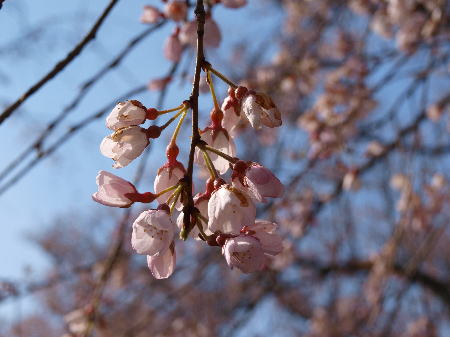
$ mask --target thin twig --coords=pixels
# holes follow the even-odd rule
[[[19,98],[12,104],[4,110],[0,116],[0,124],[2,124],[6,119],[12,115],[14,111],[18,108],[30,97],[65,68],[69,64],[82,52],[84,48],[91,40],[95,39],[97,32],[104,21],[113,8],[118,2],[120,0],[110,0],[110,2],[103,12],[94,24],[91,29],[83,39],[69,52],[65,58],[57,63],[49,73],[48,73],[40,80],[31,87]]]
[[[109,62],[97,72],[81,84],[80,89],[76,96],[72,100],[52,121],[48,123],[44,131],[42,131],[35,141],[27,147],[0,172],[0,182],[7,176],[30,155],[35,151],[40,152],[45,140],[63,120],[67,118],[83,100],[83,99],[93,87],[93,85],[101,79],[110,71],[117,67],[130,52],[137,45],[153,32],[162,27],[165,21],[163,21],[147,29],[140,33],[129,41],[125,47]]]

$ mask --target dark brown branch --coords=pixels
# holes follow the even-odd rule
[[[186,238],[192,228],[191,221],[191,217],[194,207],[194,203],[191,191],[192,191],[193,169],[195,149],[201,138],[199,132],[199,113],[198,102],[199,94],[200,76],[205,59],[204,58],[204,51],[203,42],[205,18],[206,13],[204,7],[203,0],[197,0],[195,9],[195,13],[197,22],[197,53],[193,86],[189,101],[192,112],[192,138],[190,146],[189,159],[187,173],[185,178],[186,182],[186,187],[185,192],[187,199],[184,209],[184,217],[183,221],[185,226],[183,233]]]
[[[4,110],[0,116],[0,124],[2,124],[6,119],[12,115],[14,111],[18,108],[30,97],[58,74],[80,54],[88,43],[95,38],[98,30],[112,9],[118,2],[118,0],[110,0],[110,2],[103,12],[94,24],[88,33],[68,54],[65,58],[57,63],[49,73],[48,73],[40,80],[30,88],[18,99],[12,104]]]

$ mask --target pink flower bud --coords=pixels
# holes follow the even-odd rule
[[[211,18],[207,18],[205,22],[205,26],[204,28],[205,30],[204,41],[205,46],[209,47],[216,48],[220,45],[221,41],[221,34],[220,29],[216,22]]]
[[[201,135],[201,139],[203,140],[210,146],[232,157],[234,157],[236,153],[236,148],[235,144],[233,140],[225,129],[221,128],[217,129],[208,127],[203,131]],[[221,174],[226,173],[229,167],[229,162],[224,158],[214,153],[209,152],[210,157],[217,171]],[[195,155],[195,161],[198,165],[205,166],[205,164],[202,152],[197,148]]]
[[[281,118],[281,114],[272,100],[268,95],[261,93],[250,93],[242,99],[242,109],[253,128],[260,129],[263,125],[272,128],[281,126],[282,122]]]
[[[251,197],[260,202],[266,202],[266,197],[272,197],[274,198],[281,197],[284,191],[284,186],[276,176],[268,169],[257,163],[251,163],[246,170],[243,176],[238,177],[239,179],[233,179],[233,183],[238,187],[243,186],[248,192]]]
[[[162,77],[164,78],[159,78],[151,80],[147,86],[149,91],[159,91],[163,90],[166,86],[171,80],[171,77]]]
[[[263,250],[265,254],[271,255],[273,256],[279,254],[283,250],[283,245],[281,237],[277,234],[273,233],[278,226],[274,223],[263,220],[256,220],[255,224],[249,227],[250,230],[256,232],[252,235],[259,240]]]
[[[232,237],[226,239],[224,246],[222,247],[222,251],[230,268],[236,267],[245,273],[249,273],[261,270],[267,265],[270,260],[269,257],[274,256],[282,252],[283,246],[282,240],[280,236],[274,233],[277,224],[262,220],[257,220],[252,226],[244,226],[241,230],[240,235]]]
[[[239,8],[244,6],[247,4],[247,0],[222,0],[221,2],[225,7],[232,8]]]
[[[189,21],[182,26],[180,30],[179,37],[179,38],[182,43],[183,44],[190,45],[192,46],[196,44],[197,36],[197,25],[196,21]]]
[[[138,157],[142,153],[149,143],[145,130],[137,126],[130,126],[132,127],[123,128],[104,138],[100,146],[100,150],[103,155],[112,159],[115,161],[114,168],[121,168],[127,166],[130,162]]]
[[[228,132],[232,137],[234,134],[234,132],[240,120],[240,111],[241,109],[239,100],[235,98],[234,92],[235,91],[231,90],[228,96],[224,100],[221,109],[223,111],[224,117],[223,115],[222,125]]]
[[[182,52],[182,45],[177,35],[175,34],[171,34],[167,39],[164,45],[163,52],[164,52],[164,56],[169,60],[173,62],[177,62],[180,60]]]
[[[250,197],[240,190],[229,185],[223,185],[212,193],[208,205],[208,227],[211,232],[219,231],[223,233],[239,233],[242,227],[252,225],[254,224],[256,215],[256,208]]]
[[[118,103],[111,112],[106,119],[106,125],[109,129],[116,130],[126,127],[131,126],[135,126],[144,123],[146,119],[146,109],[139,101],[133,100]]]
[[[157,23],[160,19],[162,15],[162,14],[157,8],[152,6],[147,5],[145,6],[144,6],[142,14],[140,18],[141,23],[148,24],[152,24]]]
[[[99,203],[107,206],[116,207],[128,207],[132,205],[133,201],[125,195],[137,193],[135,186],[129,182],[115,175],[105,171],[99,171],[96,180],[98,187],[98,191],[92,195],[93,200]]]
[[[174,1],[171,1],[167,3],[164,9],[164,13],[168,19],[170,19],[176,22],[181,21],[185,19],[187,13],[187,9],[186,2],[183,0],[178,0]]]
[[[221,34],[220,29],[215,21],[211,18],[207,18],[205,22],[204,44],[207,47],[217,48],[220,44],[221,40]],[[181,28],[179,36],[180,40],[183,44],[187,44],[192,46],[196,46],[197,36],[197,25],[196,20],[185,23]]]
[[[160,168],[154,182],[154,190],[157,194],[166,189],[178,183],[184,176],[186,172],[182,164],[176,161],[175,164],[166,164]],[[160,204],[165,203],[173,191],[169,191],[161,195],[157,199]],[[176,205],[179,210],[183,207],[179,200]]]
[[[175,226],[172,221],[169,214],[163,210],[152,210],[142,212],[134,222],[133,227],[131,243],[134,250],[139,254],[155,256],[161,256],[168,250],[174,236],[175,230]]]
[[[244,273],[250,273],[262,270],[266,262],[266,257],[260,243],[255,237],[241,235],[236,237],[228,239],[222,249],[222,251],[227,263],[232,270],[235,267],[239,269]]]
[[[176,254],[175,249],[173,241],[169,248],[163,253],[161,255],[153,256],[147,255],[147,263],[150,270],[153,276],[157,279],[165,279],[171,276],[174,270],[176,262]]]

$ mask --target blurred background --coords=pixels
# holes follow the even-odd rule
[[[65,68],[33,94],[1,124],[0,193],[0,336],[85,336],[85,325],[93,324],[90,336],[450,336],[450,186],[450,122],[449,118],[450,96],[450,6],[446,0],[315,0],[249,0],[247,5],[237,9],[226,7],[226,1],[204,1],[221,30],[221,46],[207,49],[207,60],[234,81],[271,95],[282,113],[283,127],[254,131],[243,118],[239,123],[236,139],[238,157],[259,162],[272,169],[286,186],[285,195],[258,208],[258,216],[278,223],[285,248],[266,271],[249,275],[229,270],[219,250],[192,240],[177,246],[177,269],[169,280],[153,280],[144,257],[133,254],[129,243],[131,223],[145,207],[137,206],[128,211],[104,207],[93,202],[90,195],[96,191],[95,176],[99,170],[108,170],[130,181],[137,179],[141,191],[152,191],[156,172],[164,162],[164,150],[171,132],[152,143],[143,158],[118,171],[111,168],[112,162],[99,153],[99,143],[108,133],[103,120],[119,100],[137,99],[148,107],[173,108],[189,96],[194,69],[195,51],[187,45],[178,63],[165,59],[162,46],[178,24],[162,18],[152,25],[139,22],[145,4],[164,9],[161,1],[57,1],[5,0],[0,11],[0,114],[41,79],[85,37],[107,6],[112,5],[94,38]],[[200,95],[201,127],[206,127],[212,103],[209,94]],[[187,164],[190,131],[186,124],[179,138],[180,157]],[[219,98],[224,100],[228,87],[216,81]],[[119,248],[107,276],[104,271],[120,241]],[[155,80],[169,78],[167,86],[156,88]],[[199,172],[195,186],[203,186],[204,176]],[[193,20],[193,5],[190,1],[188,19]],[[91,299],[101,293],[97,304]]]

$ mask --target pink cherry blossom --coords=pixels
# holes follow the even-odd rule
[[[282,240],[279,235],[274,233],[277,227],[277,224],[264,220],[256,220],[254,225],[248,227],[248,230],[255,232],[251,235],[259,240],[262,248],[265,254],[274,256],[282,252],[283,246]]]
[[[165,77],[161,78],[157,78],[152,80],[148,83],[147,87],[149,91],[159,91],[164,89],[171,80],[171,77]]]
[[[219,231],[223,233],[239,233],[242,227],[254,224],[256,213],[256,208],[250,197],[240,190],[229,185],[223,185],[213,192],[208,204],[208,227],[211,232]]]
[[[162,15],[162,13],[156,7],[147,5],[143,7],[143,12],[140,18],[141,23],[150,24],[157,23],[160,19]]]
[[[167,39],[164,45],[163,52],[164,50],[164,56],[169,60],[173,62],[177,62],[180,60],[182,53],[182,45],[177,35],[178,34],[171,34]]]
[[[255,93],[249,92],[249,94],[244,97],[242,101],[242,110],[246,116],[253,128],[260,129],[263,125],[272,128],[281,126],[282,122],[281,118],[281,114],[272,100],[268,95],[261,93]]]
[[[174,270],[176,262],[176,253],[173,241],[170,245],[169,249],[166,249],[164,253],[156,256],[152,256],[148,255],[147,258],[147,263],[150,270],[153,276],[157,279],[165,279],[171,276]]]
[[[222,249],[222,252],[225,257],[227,263],[232,270],[235,267],[239,269],[244,273],[251,273],[262,270],[265,265],[266,257],[260,243],[257,239],[251,236],[240,235],[236,237],[228,239]]]
[[[135,126],[144,123],[146,119],[146,109],[139,101],[133,100],[118,103],[111,112],[106,119],[106,125],[109,129],[116,130],[126,127],[131,126]]]
[[[203,140],[210,146],[232,157],[234,157],[236,153],[236,148],[235,144],[233,140],[225,129],[221,128],[215,128],[207,127],[201,134],[201,139]],[[209,155],[217,171],[221,174],[223,174],[227,172],[229,168],[229,162],[224,158],[212,152],[208,152]],[[206,166],[205,165],[204,159],[201,151],[198,149],[196,150],[195,159],[196,163],[202,166]]]
[[[175,164],[168,163],[160,168],[154,182],[154,189],[155,193],[159,193],[164,190],[178,183],[180,179],[184,177],[186,171],[181,163],[175,161]],[[159,203],[165,203],[173,191],[170,191],[163,194],[157,198]],[[179,201],[177,204],[177,209],[182,208],[182,205]]]
[[[143,211],[134,222],[132,227],[133,227],[131,243],[134,250],[139,254],[154,256],[160,256],[168,250],[174,236],[175,230],[175,226],[172,221],[168,212],[162,209],[152,210]]]
[[[264,167],[257,163],[252,162],[245,171],[242,181],[244,186],[248,189],[249,194],[255,199],[260,202],[266,202],[265,197],[272,197],[274,198],[281,197],[284,191],[284,186],[276,176],[268,169]]]
[[[176,1],[171,1],[167,3],[164,9],[164,13],[168,19],[170,19],[177,22],[184,20],[186,16],[187,10],[187,6],[185,1],[183,0],[174,0]]]
[[[240,113],[241,108],[240,105],[240,101],[236,98],[234,94],[234,90],[229,90],[229,94],[224,100],[222,104],[221,109],[224,115],[223,116],[222,125],[228,132],[232,136],[234,136],[235,130],[241,118]]]
[[[222,0],[221,2],[225,7],[232,8],[239,8],[244,6],[247,4],[247,0]]]
[[[227,238],[222,248],[222,252],[230,268],[236,267],[245,273],[250,273],[258,271],[264,268],[270,260],[270,256],[278,255],[283,250],[282,240],[280,236],[274,233],[277,226],[275,223],[263,220],[257,220],[252,226],[246,226],[241,229],[241,234],[230,238]]]
[[[180,30],[179,37],[180,41],[184,44],[193,46],[196,42],[197,38],[197,25],[196,21],[190,21],[185,23],[184,23]]]
[[[207,47],[217,48],[220,44],[222,38],[221,35],[220,29],[216,22],[211,18],[207,18],[205,22],[204,45]],[[195,46],[197,39],[197,24],[195,20],[186,23],[182,26],[180,32],[179,37],[181,42],[188,45]]]
[[[112,159],[115,161],[114,168],[121,168],[126,166],[133,160],[139,156],[149,144],[149,141],[144,129],[137,126],[130,126],[132,127],[123,128],[104,138],[100,146],[100,150],[103,155]]]
[[[99,171],[96,180],[98,187],[98,191],[92,195],[93,200],[104,205],[114,207],[129,207],[134,202],[125,195],[137,193],[135,186],[129,182],[115,175],[105,171]]]
[[[216,22],[216,21],[211,18],[207,18],[205,22],[205,27],[204,42],[205,46],[209,47],[216,48],[220,45],[221,41],[222,38],[220,29]]]

